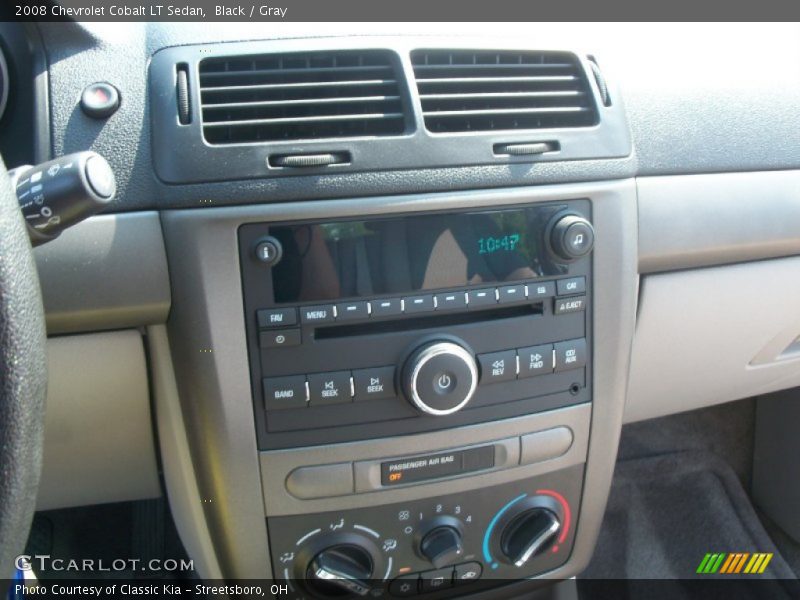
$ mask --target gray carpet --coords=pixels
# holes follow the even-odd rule
[[[620,461],[617,465],[608,506],[594,558],[581,579],[647,579],[730,578],[734,575],[696,575],[696,569],[707,552],[772,552],[776,554],[762,576],[746,575],[747,579],[794,579],[794,573],[785,562],[761,524],[736,474],[726,462],[711,453],[691,451]],[[786,597],[795,597],[796,581],[788,581],[774,589],[786,589]]]

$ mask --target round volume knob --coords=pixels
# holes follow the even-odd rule
[[[569,262],[577,260],[590,253],[594,244],[594,230],[590,222],[581,216],[569,214],[558,217],[552,228],[550,236],[550,243],[553,253],[560,258]]]
[[[316,592],[324,597],[333,597],[355,595],[360,597],[370,592],[370,579],[373,575],[374,565],[372,557],[367,549],[355,544],[339,544],[324,549],[315,555],[309,564],[305,575],[310,587]]]
[[[437,341],[422,346],[413,353],[406,362],[403,371],[403,382],[405,393],[413,405],[424,413],[437,416],[449,415],[463,408],[474,394],[478,380],[476,363],[472,355],[460,345],[451,342]]]

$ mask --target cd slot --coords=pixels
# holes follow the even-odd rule
[[[378,321],[348,325],[334,325],[316,328],[315,335],[316,340],[342,338],[430,328],[502,320],[521,317],[538,316],[543,315],[544,307],[542,301],[525,305],[479,310],[461,313],[436,313],[429,315],[410,318],[406,317],[389,321]]]

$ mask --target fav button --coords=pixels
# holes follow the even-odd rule
[[[486,384],[516,379],[516,352],[512,350],[477,355],[481,370],[481,383]]]
[[[312,374],[308,376],[310,399],[310,405],[315,406],[350,402],[352,398],[350,382],[350,371],[335,372]]]
[[[353,376],[356,401],[380,399],[393,397],[395,396],[394,379],[395,367],[394,366],[383,367],[363,369],[353,371]]]
[[[292,326],[297,324],[297,312],[295,308],[287,308],[283,309],[257,310],[257,317],[259,328],[272,328],[277,327]]]

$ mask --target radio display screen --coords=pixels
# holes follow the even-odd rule
[[[437,214],[271,226],[269,231],[283,245],[283,258],[272,270],[275,303],[293,303],[367,297],[386,294],[399,294],[483,284],[521,281],[561,273],[561,266],[552,262],[544,244],[545,229],[551,217],[564,206],[543,206],[474,212]]]

